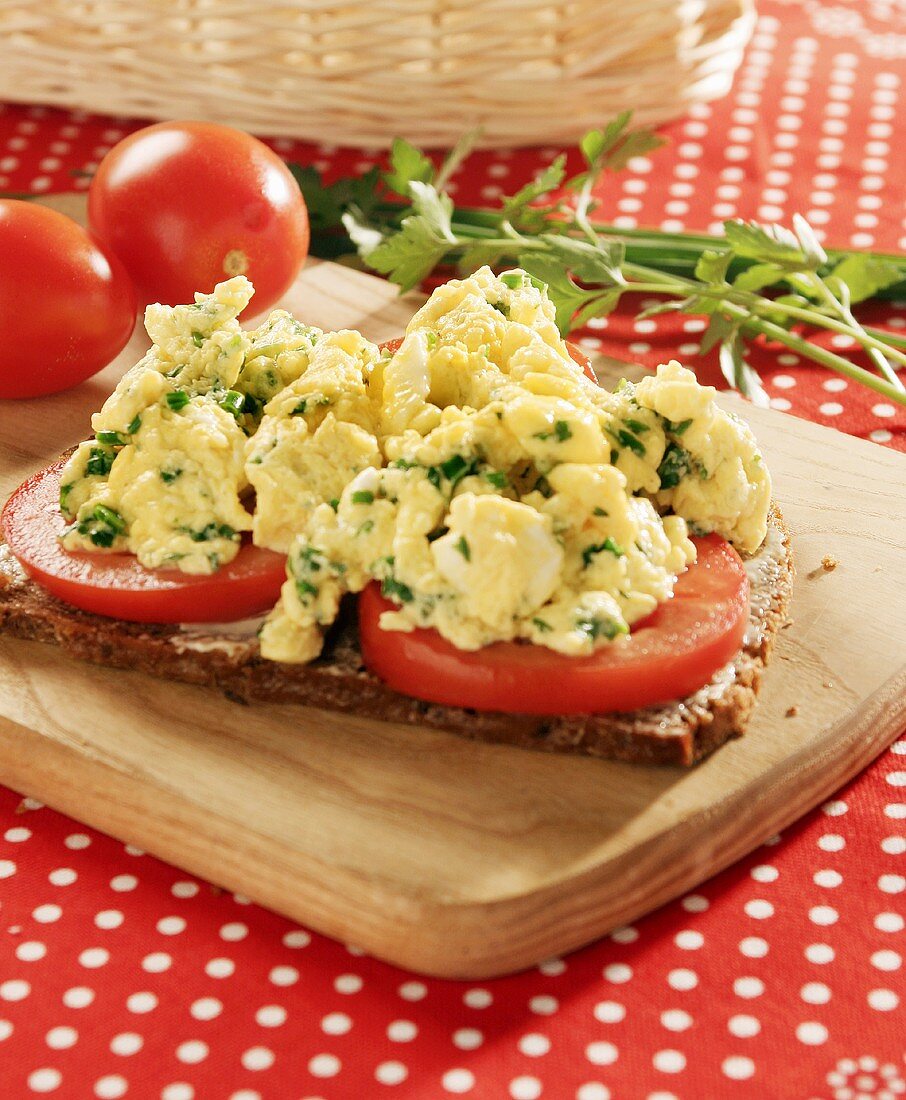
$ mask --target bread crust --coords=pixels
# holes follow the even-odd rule
[[[706,757],[727,740],[745,732],[777,633],[786,619],[792,589],[793,565],[789,535],[778,506],[771,506],[766,543],[746,562],[751,584],[750,612],[744,644],[732,661],[717,672],[710,683],[680,702],[644,708],[636,712],[551,718],[475,711],[424,703],[392,691],[363,666],[353,614],[347,615],[329,634],[323,655],[309,665],[285,665],[261,659],[255,634],[241,635],[231,627],[154,625],[130,623],[86,613],[60,602],[29,580],[6,546],[0,541],[0,634],[58,645],[68,656],[105,666],[138,670],[162,678],[215,688],[238,703],[294,703],[384,720],[444,729],[470,739],[497,742],[549,752],[568,752],[638,763],[688,766]]]

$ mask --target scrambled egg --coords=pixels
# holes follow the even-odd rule
[[[145,319],[156,346],[125,378],[94,420],[97,440],[80,446],[63,473],[63,507],[74,521],[63,542],[70,547],[133,550],[145,565],[174,565],[189,572],[210,572],[237,552],[240,532],[251,530],[255,543],[287,553],[287,579],[279,602],[261,631],[261,654],[278,661],[308,661],[317,656],[344,594],[377,580],[395,608],[381,618],[385,630],[433,627],[460,648],[474,650],[498,640],[522,639],[576,656],[611,643],[671,595],[676,577],[696,558],[691,533],[719,532],[743,551],[754,551],[764,538],[771,483],[748,427],[716,406],[713,391],[674,361],[635,386],[625,382],[610,394],[586,378],[559,335],[545,290],[519,270],[497,277],[488,268],[440,287],[412,320],[398,352],[389,355],[354,332],[319,333],[278,310],[254,332],[242,333],[235,319],[252,290],[240,276],[187,307],[150,307]]]

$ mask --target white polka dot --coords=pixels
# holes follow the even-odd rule
[[[69,989],[64,992],[61,998],[65,1006],[76,1009],[83,1008],[88,1006],[95,1000],[95,993],[92,989],[82,986],[77,986]]]
[[[157,952],[146,955],[142,961],[142,968],[149,973],[160,973],[169,969],[172,964],[172,959],[170,955],[162,952]],[[211,964],[207,964],[206,971],[210,976],[214,976],[209,968]]]
[[[906,853],[906,837],[900,836],[890,836],[883,839],[880,844],[881,849],[887,854],[892,855],[900,855]]]
[[[811,982],[804,985],[800,992],[801,999],[807,1003],[812,1004],[826,1004],[831,998],[831,992],[828,986],[822,983],[816,982]]]
[[[96,1081],[94,1087],[95,1095],[101,1100],[117,1100],[126,1094],[128,1087],[128,1083],[126,1079],[118,1075],[109,1075],[101,1078]]]
[[[258,1009],[255,1016],[256,1022],[263,1027],[275,1027],[280,1026],[287,1020],[287,1013],[286,1009],[278,1005],[267,1005]]]
[[[594,1017],[600,1022],[609,1023],[617,1023],[623,1020],[626,1015],[626,1008],[620,1003],[613,1001],[604,1001],[596,1004],[593,1010]]]
[[[797,379],[791,375],[779,374],[772,379],[772,383],[776,388],[785,389],[791,388],[797,386]]]
[[[741,1056],[731,1056],[723,1060],[721,1068],[725,1076],[733,1080],[744,1080],[752,1077],[755,1071],[755,1065],[751,1058]]]
[[[901,931],[906,923],[903,916],[897,913],[889,912],[885,912],[877,915],[874,921],[874,926],[881,931],[893,933]]]
[[[407,1078],[408,1074],[408,1069],[403,1063],[396,1061],[388,1061],[379,1064],[375,1070],[375,1077],[378,1082],[385,1085],[391,1086],[399,1084]]]
[[[819,411],[822,415],[830,417],[840,415],[844,410],[843,406],[836,402],[824,402],[819,407]]]
[[[242,940],[248,935],[249,929],[244,923],[238,922],[230,922],[221,927],[219,933],[220,937],[226,941],[231,942],[237,942]]]
[[[466,1093],[474,1086],[475,1080],[474,1076],[469,1070],[461,1068],[451,1069],[444,1073],[442,1080],[442,1086],[448,1092],[458,1094]]]
[[[78,1033],[75,1028],[68,1026],[60,1026],[52,1028],[48,1031],[45,1037],[45,1041],[48,1047],[59,1050],[68,1049],[75,1045],[78,1040]]]
[[[550,1049],[551,1045],[550,1041],[547,1036],[537,1033],[530,1033],[521,1037],[517,1045],[519,1050],[524,1054],[531,1057],[539,1057],[548,1053]]]
[[[906,819],[906,803],[890,803],[885,806],[884,812],[887,817],[899,820]]]
[[[159,1002],[157,997],[154,993],[143,991],[131,994],[126,1001],[126,1006],[129,1011],[136,1014],[144,1014],[151,1011],[156,1008]]]
[[[33,919],[40,923],[52,923],[59,919],[62,915],[62,909],[59,905],[53,904],[45,904],[39,906],[33,910],[32,915]]]
[[[511,1081],[509,1087],[509,1094],[512,1100],[536,1100],[541,1096],[542,1090],[541,1082],[536,1078],[528,1076],[521,1076]]]
[[[193,897],[197,895],[199,891],[199,885],[192,881],[177,881],[171,887],[171,893],[176,897],[184,899]]]
[[[894,406],[888,403],[879,403],[872,406],[871,411],[875,416],[885,418],[893,417],[895,414]]]
[[[745,937],[739,944],[740,953],[749,958],[761,958],[768,954],[769,948],[767,941],[760,937]]]
[[[270,1049],[263,1046],[255,1046],[243,1052],[241,1059],[242,1064],[247,1070],[254,1071],[261,1071],[270,1068],[273,1064],[275,1060],[275,1055]]]
[[[452,1038],[453,1044],[458,1048],[464,1050],[473,1050],[481,1046],[484,1040],[484,1036],[482,1032],[473,1028],[461,1028],[454,1032]]]
[[[827,852],[836,852],[842,850],[845,846],[845,839],[841,836],[834,834],[826,834],[818,839],[817,844],[820,849]]]
[[[104,948],[98,947],[86,949],[80,953],[78,959],[80,964],[84,967],[92,969],[98,968],[104,966],[109,961],[110,955],[109,951]]]
[[[796,1029],[796,1037],[803,1043],[807,1045],[820,1045],[827,1041],[828,1035],[827,1027],[815,1021],[800,1023]]]
[[[788,399],[780,397],[771,398],[769,402],[770,407],[778,411],[788,411],[792,408],[792,404]]]
[[[344,974],[337,977],[334,982],[334,987],[337,992],[344,994],[354,994],[361,990],[363,983],[362,978],[357,975],[351,974]],[[292,978],[292,982],[278,982],[275,984],[291,984],[298,979],[298,971],[288,968],[275,968],[275,970],[293,970],[294,977]],[[272,971],[272,981],[274,971]]]
[[[493,999],[492,995],[488,990],[481,988],[474,988],[466,991],[463,996],[463,1000],[466,1005],[471,1008],[482,1009],[487,1007],[492,1003]]]
[[[190,1084],[183,1082],[174,1082],[164,1087],[161,1093],[161,1100],[194,1100],[195,1094],[195,1090]]]
[[[812,907],[809,911],[809,918],[812,923],[823,926],[828,926],[835,923],[839,917],[838,911],[829,906],[821,906]]]
[[[662,1012],[660,1018],[662,1026],[669,1030],[679,1032],[687,1029],[693,1024],[693,1019],[691,1015],[683,1010],[676,1009],[672,1009]]]
[[[745,1014],[739,1014],[731,1017],[728,1022],[727,1026],[730,1033],[738,1038],[748,1038],[757,1035],[761,1029],[760,1021],[756,1017]]]
[[[415,981],[410,981],[401,985],[398,990],[399,996],[405,1000],[413,1002],[424,999],[427,993],[427,988],[423,983]]]
[[[531,998],[529,1002],[529,1009],[534,1013],[541,1015],[552,1015],[558,1010],[559,1002],[555,997],[547,995],[539,995]]]
[[[29,962],[41,960],[46,955],[47,951],[46,945],[38,941],[27,941],[18,945],[15,952],[16,958],[22,961]]]
[[[686,968],[678,968],[670,971],[667,976],[667,981],[671,988],[680,991],[687,991],[695,988],[698,984],[698,975],[693,971]]]
[[[809,962],[816,963],[820,966],[834,961],[835,955],[834,949],[828,943],[810,943],[806,948],[804,953]]]
[[[38,1069],[29,1074],[28,1080],[28,1085],[32,1092],[45,1093],[53,1091],[58,1088],[62,1081],[62,1075],[58,1069],[48,1067]]]
[[[194,1001],[190,1008],[190,1013],[196,1020],[210,1020],[215,1018],[220,1015],[223,1009],[223,1005],[218,999],[211,997],[205,997]]]
[[[744,910],[747,915],[755,919],[766,919],[770,917],[774,914],[774,906],[769,902],[763,899],[752,899],[745,904]]]
[[[208,1045],[204,1042],[200,1040],[189,1040],[180,1044],[176,1050],[176,1056],[178,1060],[186,1064],[196,1064],[202,1061],[208,1056],[209,1050]]]
[[[611,1092],[605,1085],[599,1082],[588,1082],[579,1086],[576,1095],[576,1100],[611,1100]]]
[[[656,1069],[662,1072],[669,1073],[676,1073],[680,1072],[685,1068],[686,1062],[686,1058],[680,1051],[669,1049],[656,1052],[652,1059],[653,1064]]]
[[[104,930],[111,930],[117,928],[123,923],[124,917],[121,911],[115,910],[104,910],[95,915],[94,922],[97,927]]]
[[[830,800],[822,806],[822,811],[825,815],[834,817],[844,815],[848,810],[848,806],[846,802],[841,800]]]
[[[538,967],[539,972],[546,976],[557,976],[563,973],[566,969],[566,964],[561,958],[553,957],[540,963]]]
[[[66,847],[72,850],[81,850],[87,848],[91,843],[90,837],[81,833],[77,833],[69,835],[65,838],[64,843]]]
[[[899,969],[902,964],[902,958],[898,953],[892,950],[886,949],[873,953],[870,960],[872,965],[876,968],[885,971],[894,971]]]
[[[639,933],[634,927],[628,926],[616,928],[610,935],[612,940],[618,943],[626,944],[636,942],[639,937]]]
[[[775,881],[779,875],[777,868],[771,865],[763,864],[752,868],[750,872],[751,877],[757,881],[763,883],[767,883]]]
[[[700,894],[688,894],[680,903],[687,913],[703,913],[711,903],[704,897]]]
[[[615,984],[623,984],[631,980],[633,973],[632,969],[628,964],[622,963],[609,964],[604,968],[603,975],[605,979]]]
[[[735,980],[733,986],[734,991],[737,996],[749,999],[755,998],[763,994],[765,988],[764,984],[760,979],[753,977],[743,977]]]
[[[287,987],[293,985],[299,981],[299,971],[294,967],[282,965],[271,969],[269,976],[269,980],[274,984],[281,987]],[[338,987],[335,982],[335,987],[340,991]]]
[[[138,884],[138,880],[135,875],[127,874],[122,874],[114,877],[110,882],[110,888],[117,892],[127,892],[135,889]]]
[[[886,429],[878,429],[870,431],[869,435],[869,440],[880,443],[887,443],[891,441],[892,437],[892,433]]]
[[[675,935],[674,940],[677,947],[686,950],[696,950],[702,947],[704,943],[704,937],[700,932],[693,930],[682,930]]]
[[[843,879],[839,872],[829,869],[817,871],[812,878],[816,885],[826,888],[836,888],[842,883]]]
[[[345,1034],[352,1028],[352,1021],[350,1017],[344,1013],[338,1012],[333,1012],[323,1017],[321,1021],[321,1028],[325,1033],[333,1035],[340,1035]]]
[[[906,787],[906,771],[895,771],[887,774],[886,781],[889,785],[899,787]]]
[[[867,1002],[870,1007],[878,1011],[891,1011],[896,1009],[899,1004],[899,997],[894,991],[887,989],[874,989],[869,992],[867,996]]]
[[[78,877],[76,871],[70,868],[59,868],[52,871],[48,876],[49,881],[54,885],[59,886],[65,886],[70,885],[76,881]]]
[[[139,1034],[132,1032],[125,1032],[114,1036],[110,1043],[110,1048],[113,1053],[122,1056],[129,1056],[138,1052],[142,1047],[144,1043],[143,1039]]]
[[[585,1049],[585,1055],[589,1062],[595,1065],[609,1065],[616,1061],[619,1053],[617,1048],[614,1044],[604,1041],[596,1041],[587,1045]]]
[[[27,841],[32,835],[31,830],[24,827],[14,827],[6,830],[4,836],[7,841],[13,843],[19,843]]]

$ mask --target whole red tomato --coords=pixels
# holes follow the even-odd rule
[[[51,209],[26,201],[0,200],[0,398],[29,398],[66,390],[101,370],[122,350],[132,334],[136,312],[135,295],[127,274],[119,260],[73,220]]]
[[[118,143],[102,161],[89,189],[89,224],[125,264],[143,304],[160,302],[171,305],[192,302],[194,291],[210,292],[216,283],[242,273],[254,283],[256,293],[248,312],[256,314],[272,306],[290,286],[308,254],[309,220],[301,191],[284,163],[260,141],[241,131],[207,122],[165,122],[137,131]]]

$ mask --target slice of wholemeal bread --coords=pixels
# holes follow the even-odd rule
[[[55,644],[71,657],[111,667],[135,669],[157,677],[217,688],[235,701],[293,703],[393,721],[445,729],[471,739],[506,743],[546,751],[570,752],[634,762],[682,765],[693,764],[745,729],[777,632],[785,620],[792,587],[793,566],[788,533],[776,505],[771,512],[766,542],[746,563],[751,585],[750,614],[744,643],[734,660],[718,671],[711,682],[684,700],[625,713],[549,718],[482,712],[423,703],[392,691],[362,665],[353,613],[330,633],[323,655],[310,665],[279,664],[260,658],[256,634],[258,621],[241,624],[151,625],[124,622],[82,612],[55,599],[29,579],[4,544],[0,543],[0,634]]]

